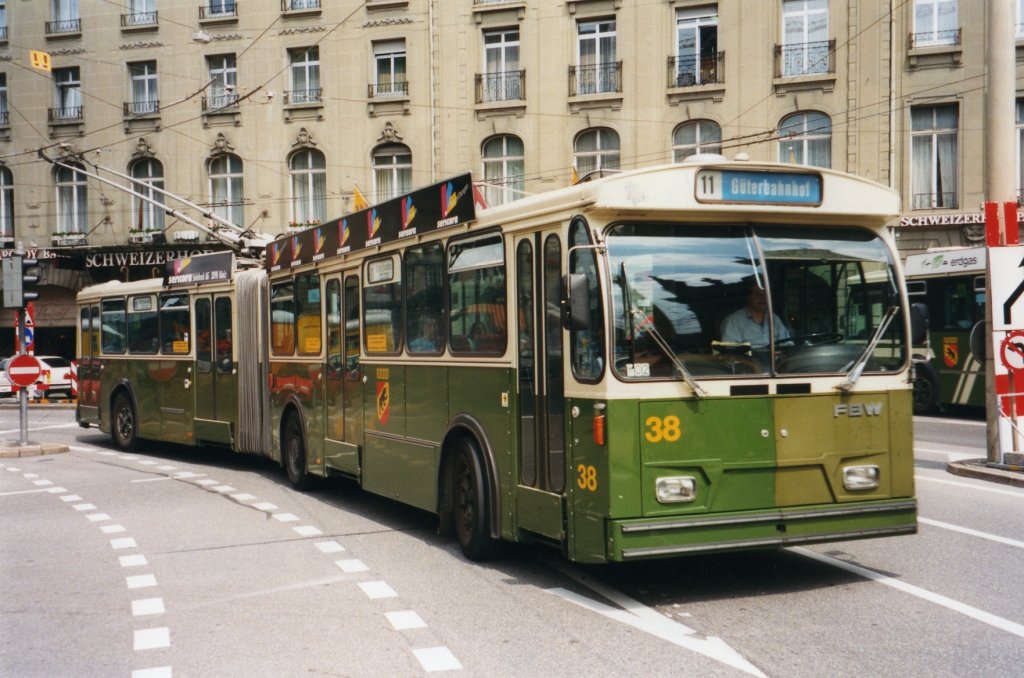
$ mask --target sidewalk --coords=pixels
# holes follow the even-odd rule
[[[0,459],[32,457],[50,455],[69,452],[69,447],[63,444],[45,443],[30,443],[25,446],[20,446],[17,441],[0,441]]]
[[[1024,488],[1024,469],[1011,470],[1007,468],[996,468],[988,466],[986,459],[975,459],[947,463],[946,471],[954,475],[978,479]]]

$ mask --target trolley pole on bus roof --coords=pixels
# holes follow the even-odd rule
[[[1020,240],[1017,218],[1014,122],[1016,81],[1015,74],[1014,0],[993,0],[987,3],[987,66],[985,126],[985,205],[987,257],[986,293],[987,297],[986,310],[987,343],[985,357],[988,458],[989,464],[1006,464],[1005,452],[1019,452],[1020,431],[1017,420],[1016,393],[1024,391],[1024,370],[1014,370],[1016,359],[1005,351],[1020,351],[1012,342],[1014,329],[1024,329],[1024,298],[1015,314],[1014,307],[1024,288],[1024,271],[1020,247],[1010,247]],[[1005,264],[1011,257],[1017,262],[1007,271]],[[1005,265],[993,264],[996,258]]]

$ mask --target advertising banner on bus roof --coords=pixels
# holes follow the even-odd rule
[[[229,251],[224,251],[187,257],[177,258],[166,262],[164,284],[169,287],[190,285],[214,282],[225,282],[231,280],[234,266],[234,254]]]
[[[274,272],[376,246],[470,222],[476,219],[472,190],[472,176],[467,173],[378,204],[295,234],[280,237],[270,244],[267,254],[267,271]]]

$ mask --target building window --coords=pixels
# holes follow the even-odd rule
[[[827,168],[831,167],[831,122],[829,116],[816,112],[802,112],[787,116],[779,124],[779,161],[804,165]]]
[[[1015,35],[1018,40],[1024,39],[1024,0],[1016,0],[1016,6]]]
[[[53,68],[53,79],[55,86],[55,106],[52,117],[56,120],[77,120],[83,117],[81,85],[78,67]]]
[[[481,102],[497,102],[523,99],[523,74],[520,69],[519,54],[520,46],[518,29],[485,31],[483,35],[484,45],[484,72],[481,83],[481,95],[477,98]]]
[[[489,207],[516,200],[524,194],[524,150],[523,143],[518,137],[510,135],[501,135],[490,139],[483,144],[482,155],[485,186],[485,199]]]
[[[79,8],[79,0],[52,0],[51,11],[52,21],[47,24],[46,31],[49,34],[55,34],[73,32],[77,32],[81,30],[81,22]]]
[[[241,159],[231,154],[224,154],[210,160],[208,166],[211,202],[215,214],[238,227],[244,227],[243,196],[243,167]]]
[[[130,168],[130,174],[133,180],[132,188],[137,192],[155,201],[157,204],[132,195],[131,230],[152,231],[163,231],[165,227],[165,210],[159,206],[164,203],[163,194],[154,189],[164,189],[164,177],[162,165],[157,159],[147,158],[134,162]]]
[[[297,225],[312,226],[320,223],[325,219],[326,181],[326,162],[323,153],[314,149],[306,149],[293,154],[289,161],[289,168],[291,181],[292,221]]]
[[[0,41],[6,41],[8,36],[7,33],[6,0],[0,0]]]
[[[287,104],[318,103],[322,101],[322,92],[320,82],[319,46],[289,50],[289,57],[291,77],[291,90],[288,94]]]
[[[781,75],[788,76],[830,73],[830,45],[828,37],[828,0],[783,0],[783,37]]]
[[[373,46],[375,70],[374,83],[371,87],[370,96],[408,96],[408,85],[406,71],[406,52],[404,39],[391,41],[375,42]]]
[[[9,116],[8,93],[5,73],[0,73],[0,126],[6,126],[10,124]]]
[[[128,64],[131,90],[131,97],[128,107],[127,113],[131,115],[151,115],[159,112],[159,106],[157,80],[157,68],[155,60]]]
[[[620,145],[618,133],[608,128],[595,128],[580,133],[576,138],[574,144],[574,166],[580,179],[590,172],[608,170],[618,170],[620,166]]]
[[[318,9],[321,7],[321,0],[284,0],[284,5],[285,11],[307,10]]]
[[[960,33],[958,23],[958,11],[957,0],[914,0],[914,32],[912,36],[911,47],[921,47],[947,45],[955,45],[960,43]]]
[[[0,238],[7,240],[13,239],[14,233],[13,192],[13,174],[9,168],[0,166]]]
[[[231,54],[207,56],[209,86],[204,108],[208,110],[222,108],[236,104],[238,99],[237,88],[237,72],[235,55]]]
[[[156,0],[129,0],[128,5],[128,12],[122,16],[122,26],[130,27],[133,26],[146,26],[158,23],[157,22]]]
[[[410,149],[402,144],[389,144],[377,148],[373,153],[375,203],[396,197],[411,190],[412,184],[412,155]]]
[[[712,5],[708,7],[681,9],[677,10],[677,47],[675,77],[675,86],[680,87],[719,82],[718,73],[718,23],[717,6]]]
[[[716,122],[705,120],[696,120],[683,123],[677,127],[673,134],[673,162],[678,163],[693,155],[705,153],[720,154],[722,149],[721,140],[721,128]]]
[[[86,232],[87,216],[87,190],[86,175],[81,172],[79,165],[74,165],[77,169],[71,169],[64,167],[57,167],[55,174],[57,205],[57,233],[70,234],[80,234]]]
[[[958,109],[956,103],[942,105],[912,107],[911,112],[911,169],[912,203],[914,209],[949,208],[958,208],[957,182],[958,178],[958,153],[957,149]]]
[[[578,22],[578,65],[576,69],[576,86],[574,94],[581,95],[616,92],[620,91],[620,69],[616,59],[616,23],[614,19]]]
[[[201,18],[231,16],[237,16],[237,4],[236,0],[207,0],[205,6],[201,7]]]

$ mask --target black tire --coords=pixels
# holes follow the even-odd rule
[[[289,480],[294,489],[302,491],[310,486],[311,479],[307,469],[306,448],[302,428],[298,417],[294,414],[289,417],[285,427],[284,438],[282,447],[283,455],[283,462]]]
[[[914,363],[913,368],[913,413],[919,415],[933,414],[938,408],[938,385],[936,377],[933,371],[927,363]]]
[[[454,454],[452,480],[453,517],[455,531],[462,551],[466,558],[473,561],[482,561],[492,558],[497,554],[499,542],[490,536],[489,513],[486,488],[479,456],[475,445],[470,439],[464,439],[459,442]]]
[[[115,398],[111,415],[111,435],[113,443],[122,450],[129,452],[136,449],[138,441],[138,419],[132,400],[127,394],[122,392]]]

